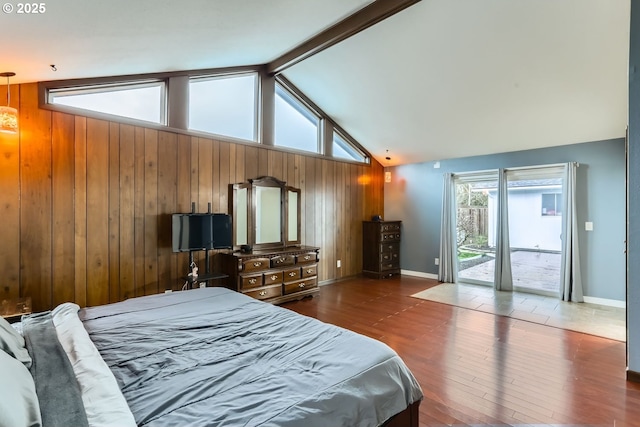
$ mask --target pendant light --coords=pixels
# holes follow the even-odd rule
[[[10,102],[10,89],[9,78],[15,76],[15,73],[11,72],[4,72],[0,73],[0,77],[7,77],[7,107],[0,106],[0,132],[5,133],[10,133],[14,134],[18,132],[18,110],[9,106]]]

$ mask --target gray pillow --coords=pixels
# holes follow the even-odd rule
[[[4,352],[0,351],[0,384],[0,426],[41,427],[42,423],[38,399],[36,394],[34,381],[28,369],[20,362]]]
[[[6,319],[0,317],[0,349],[21,362],[28,368],[31,366],[32,360],[25,346],[25,339],[10,325]]]

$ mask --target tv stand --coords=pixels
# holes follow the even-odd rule
[[[197,288],[196,284],[201,283],[209,283],[207,282],[223,279],[230,277],[226,274],[217,272],[210,272],[210,262],[209,251],[205,249],[205,270],[204,274],[200,274],[196,277],[188,275],[183,277],[185,281],[185,285],[188,285],[187,289]],[[195,265],[193,253],[197,251],[189,251],[189,266]]]
[[[187,276],[182,278],[187,282],[189,289],[200,287],[195,284],[206,282],[205,283],[216,280],[225,279],[229,277],[227,274],[219,273],[208,273],[201,275],[197,276],[195,279],[191,276]]]

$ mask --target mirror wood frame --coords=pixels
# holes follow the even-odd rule
[[[255,179],[251,179],[246,182],[229,185],[229,210],[233,218],[233,243],[234,249],[241,249],[245,245],[257,250],[277,248],[300,245],[301,239],[301,189],[289,186],[284,182],[270,176],[264,176]],[[278,188],[280,196],[279,205],[279,218],[280,224],[279,237],[277,241],[261,242],[256,232],[256,228],[260,210],[258,192],[262,188]],[[242,224],[242,218],[246,218],[246,224]],[[246,242],[241,238],[246,236]],[[247,194],[239,196],[242,192]]]

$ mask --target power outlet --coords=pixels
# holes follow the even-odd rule
[[[439,258],[435,258],[434,260],[434,264],[437,265],[439,265]]]
[[[206,282],[200,282],[199,284],[199,288],[205,288],[206,286]]]
[[[341,268],[341,260],[337,260],[337,264],[336,262],[337,268]]]

